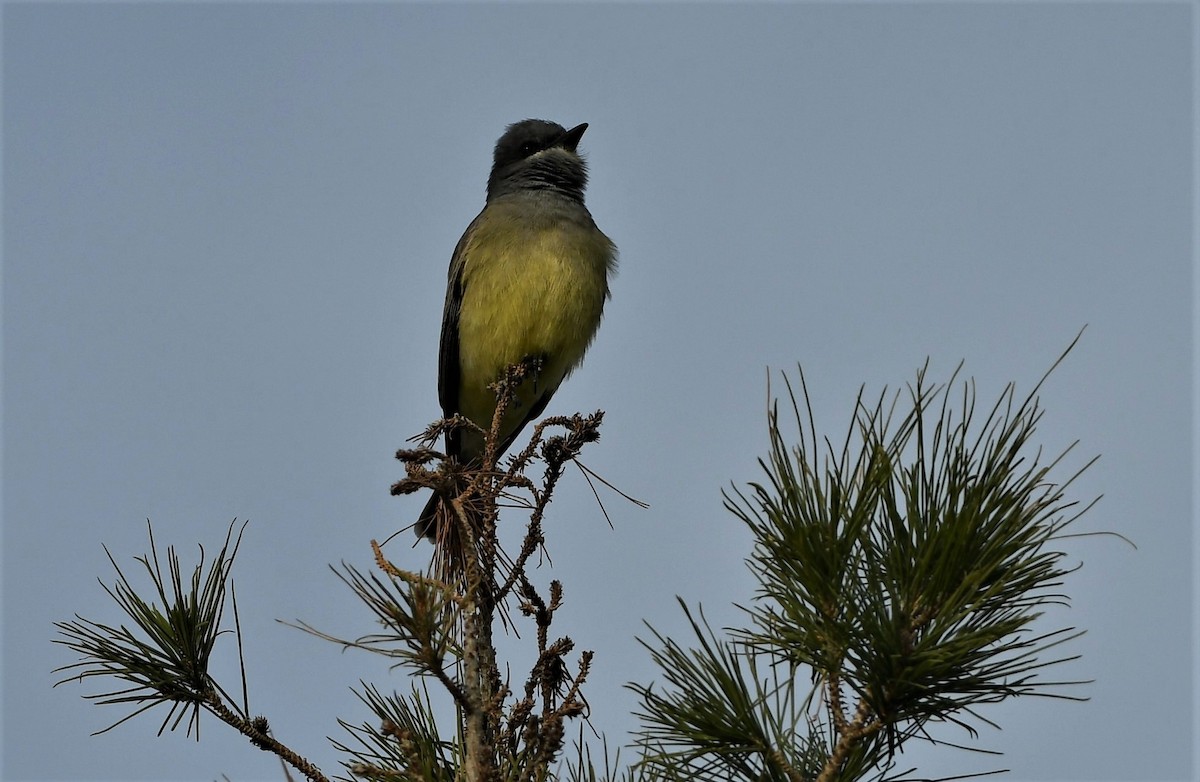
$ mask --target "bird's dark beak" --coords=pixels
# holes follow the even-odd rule
[[[555,142],[554,146],[563,148],[574,153],[581,138],[588,127],[588,123],[583,123],[567,131]]]

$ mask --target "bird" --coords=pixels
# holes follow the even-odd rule
[[[439,351],[438,396],[445,418],[461,415],[486,431],[491,427],[497,402],[492,385],[509,367],[534,360],[537,370],[522,382],[501,421],[498,454],[505,451],[530,421],[541,414],[562,382],[579,366],[599,327],[617,263],[617,246],[598,228],[584,201],[589,169],[577,149],[588,123],[568,129],[550,120],[528,119],[508,125],[495,145],[484,208],[467,227],[454,250],[449,267]],[[479,464],[484,451],[484,435],[467,427],[455,427],[446,432],[446,455],[462,465]],[[418,535],[437,540],[451,518],[448,497],[434,492],[415,525]]]

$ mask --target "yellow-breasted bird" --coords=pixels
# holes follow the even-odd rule
[[[522,383],[502,420],[500,451],[507,449],[530,420],[540,415],[563,380],[579,365],[598,328],[609,292],[608,279],[615,272],[617,253],[615,244],[597,227],[583,201],[588,169],[576,148],[588,124],[568,129],[549,121],[530,119],[509,125],[495,147],[485,206],[462,235],[451,258],[440,342],[438,394],[445,417],[460,414],[487,431],[496,409],[496,393],[488,388],[508,367],[532,359],[540,360],[540,370]],[[478,432],[459,427],[446,435],[446,454],[464,465],[479,461],[485,440]],[[416,525],[417,534],[436,539],[450,511],[437,493],[428,502]]]

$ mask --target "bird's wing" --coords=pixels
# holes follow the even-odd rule
[[[459,323],[464,290],[464,272],[468,261],[466,251],[473,233],[483,218],[482,211],[467,228],[455,248],[448,271],[448,281],[440,339],[438,392],[443,414],[447,418],[460,412],[461,367],[460,362]],[[447,434],[447,455],[457,458],[461,455],[460,434],[456,431]]]

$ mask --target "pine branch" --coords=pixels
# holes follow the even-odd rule
[[[1049,680],[1044,672],[1077,658],[1058,649],[1082,633],[1072,627],[1041,629],[1049,608],[1068,605],[1062,586],[1071,569],[1060,546],[1065,530],[1082,512],[1065,490],[1090,463],[1061,481],[1052,477],[1074,445],[1048,460],[1032,440],[1042,415],[1035,391],[1021,398],[1010,383],[991,408],[979,409],[973,382],[957,383],[957,369],[947,384],[930,386],[924,367],[906,392],[866,400],[860,391],[849,428],[838,442],[818,436],[803,372],[797,389],[784,377],[795,435],[786,438],[778,399],[768,408],[769,453],[760,463],[766,478],[726,493],[726,507],[752,531],[756,543],[749,565],[759,581],[755,602],[746,609],[750,626],[731,629],[731,641],[721,640],[684,607],[699,645],[691,651],[658,634],[647,644],[665,682],[659,687],[631,685],[642,698],[641,767],[695,779],[852,780],[889,773],[901,743],[926,736],[929,724],[945,721],[975,734],[979,706],[1022,695],[1077,699],[1064,689],[1085,682]],[[778,679],[778,669],[811,671],[813,686],[806,698],[796,699],[797,676]],[[771,682],[756,676],[759,659],[776,672]],[[809,722],[807,734],[780,729]]]
[[[81,661],[55,670],[78,670],[57,684],[97,677],[112,677],[133,686],[84,697],[102,704],[131,704],[135,710],[97,733],[103,733],[150,709],[164,705],[168,710],[158,732],[177,729],[187,716],[186,732],[199,738],[200,711],[207,711],[246,735],[255,746],[275,754],[314,782],[327,782],[317,767],[270,735],[266,717],[250,717],[243,678],[243,705],[239,705],[209,674],[209,662],[219,636],[229,631],[222,628],[226,589],[232,590],[231,571],[245,528],[245,522],[233,538],[236,520],[230,524],[223,546],[206,573],[203,547],[190,579],[185,582],[179,558],[172,546],[166,550],[166,575],[148,522],[151,554],[135,558],[148,573],[157,602],[149,602],[139,595],[106,547],[105,551],[119,576],[114,586],[101,585],[132,621],[134,630],[123,624],[116,627],[77,617],[75,621],[55,623],[62,637],[54,640],[83,656]]]

